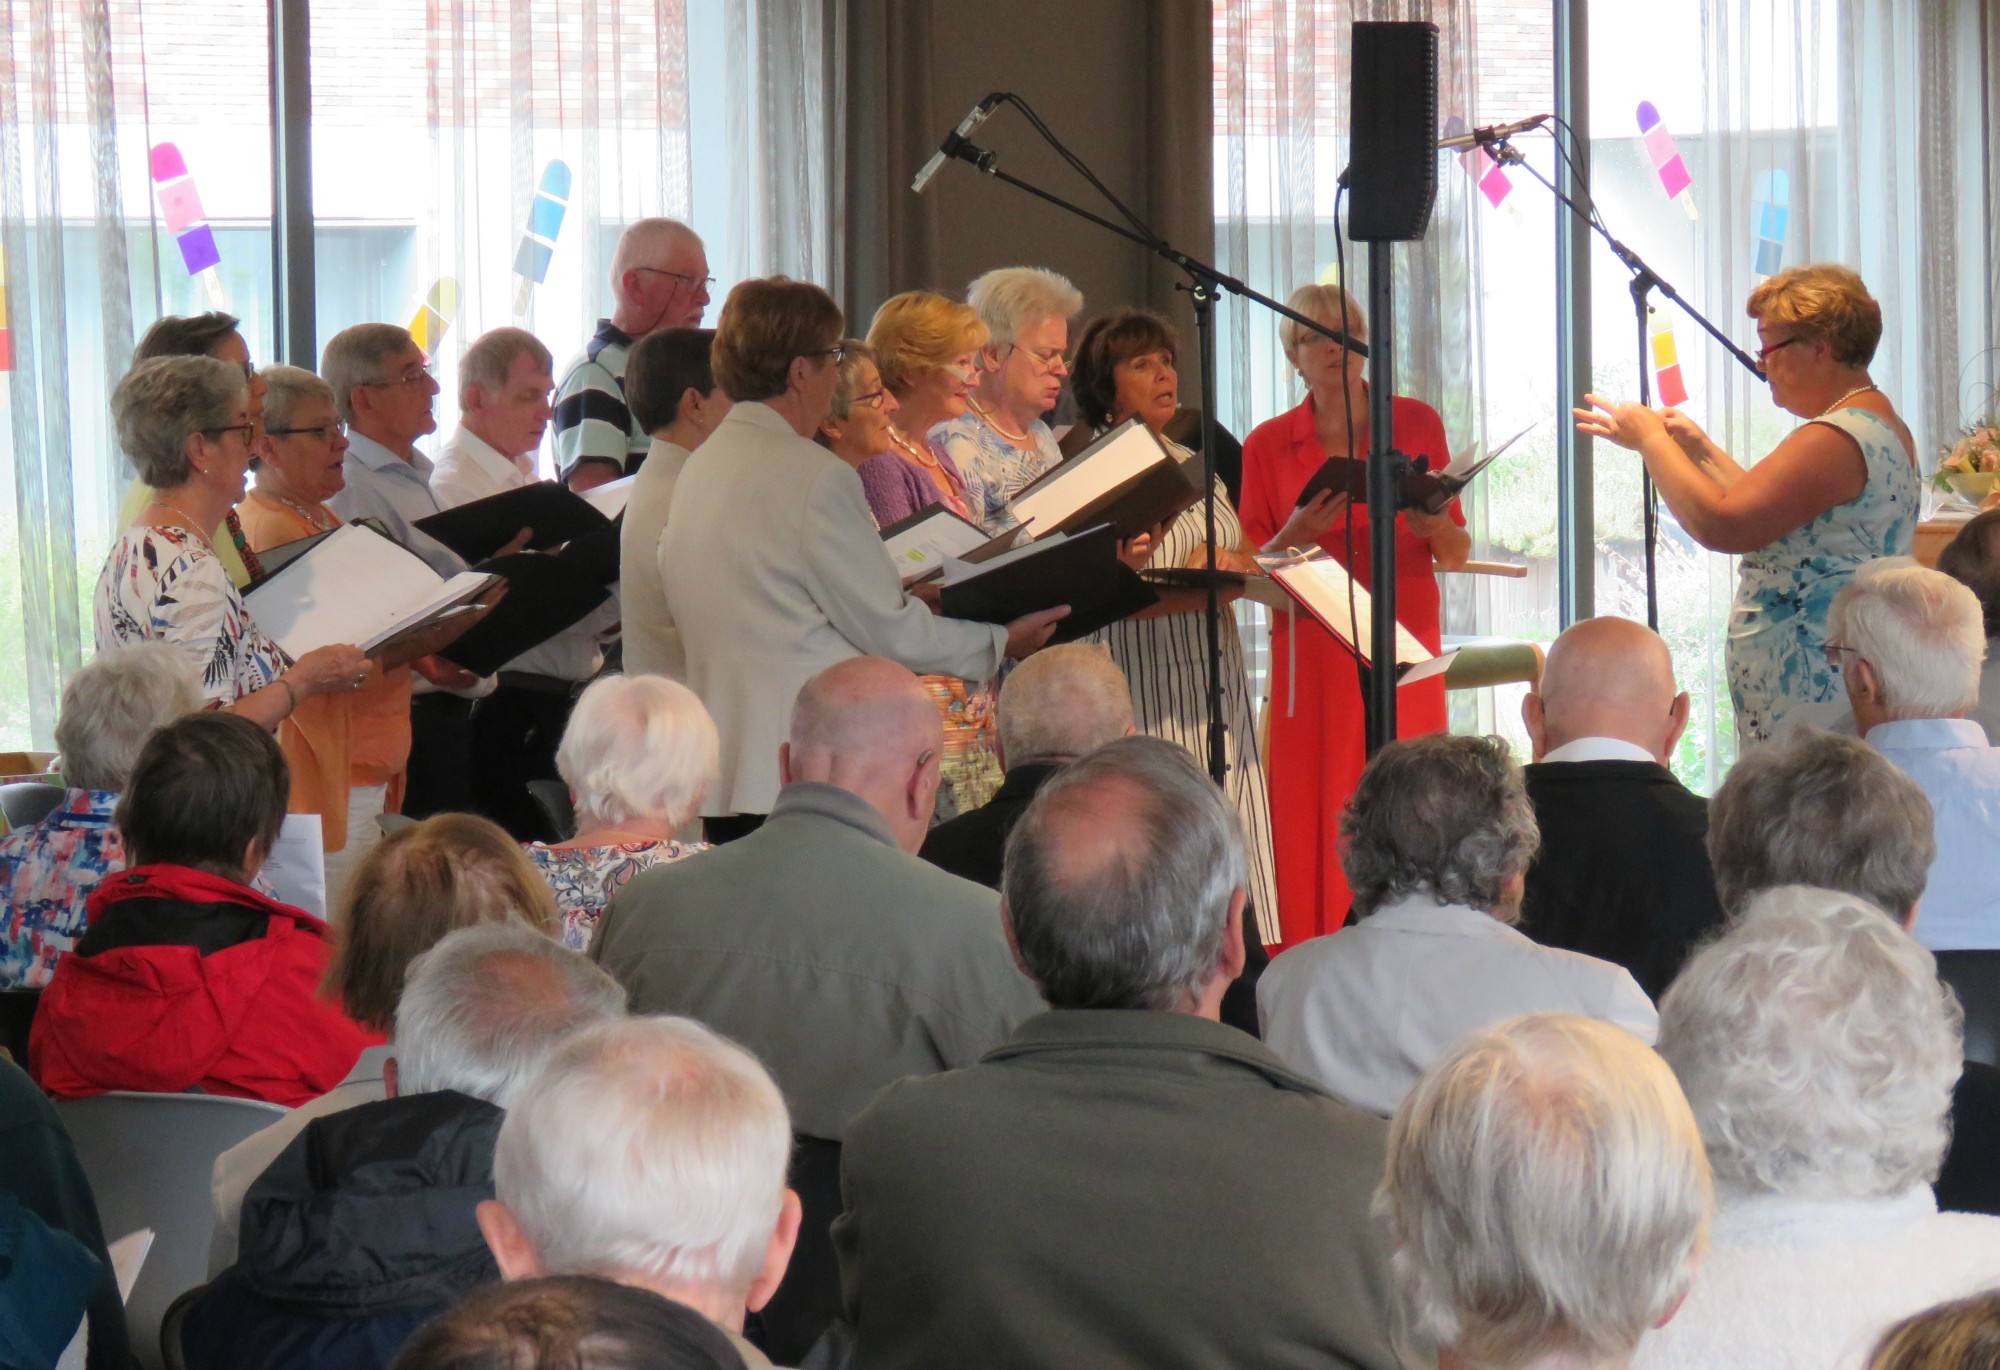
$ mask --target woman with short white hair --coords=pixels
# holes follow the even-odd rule
[[[1695,1276],[1712,1200],[1710,1174],[1699,1130],[1670,1068],[1651,1050],[1623,1030],[1589,1019],[1544,1013],[1517,1018],[1477,1033],[1422,1078],[1390,1123],[1386,1173],[1375,1202],[1395,1248],[1391,1264],[1405,1308],[1418,1332],[1438,1349],[1440,1366],[1597,1370],[1626,1366],[1646,1333],[1674,1316]]]
[[[719,768],[718,731],[701,701],[688,687],[663,676],[609,676],[590,685],[577,700],[557,753],[557,769],[572,796],[580,828],[573,838],[554,844],[529,843],[526,853],[555,890],[565,944],[582,950],[612,896],[638,873],[706,849],[705,842],[680,842],[674,834],[694,820]]]
[[[2000,1284],[2000,1217],[1938,1212],[1931,1189],[1949,1138],[1948,1111],[1962,1062],[1959,1005],[1936,977],[1933,956],[1882,910],[1851,895],[1789,885],[1751,899],[1727,933],[1691,959],[1661,1002],[1660,1051],[1678,1076],[1699,1123],[1718,1186],[1711,1252],[1681,1315],[1639,1349],[1640,1370],[1860,1370],[1875,1339],[1895,1321],[1934,1303]]]
[[[1044,268],[1010,267],[986,272],[968,287],[967,300],[989,332],[984,369],[964,414],[931,430],[930,438],[944,448],[965,482],[965,499],[973,519],[994,534],[1016,525],[1010,502],[1014,495],[1062,459],[1057,440],[1042,417],[1056,406],[1066,377],[1070,321],[1083,309],[1083,296],[1064,276]]]

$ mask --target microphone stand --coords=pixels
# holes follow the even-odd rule
[[[1150,251],[1186,274],[1197,323],[1202,371],[1201,455],[1204,481],[1205,527],[1211,570],[1215,570],[1215,444],[1212,436],[1216,404],[1214,303],[1221,290],[1255,302],[1303,327],[1341,342],[1357,355],[1368,355],[1367,347],[1293,310],[1178,249],[1140,224],[1133,228],[1112,221],[997,167],[997,154],[954,134],[940,149],[947,156],[966,161],[984,173]],[[1217,785],[1225,783],[1227,771],[1226,733],[1221,684],[1221,612],[1218,577],[1208,577],[1206,617],[1207,676],[1207,769]],[[1394,631],[1393,588],[1374,599],[1376,651],[1384,639],[1390,644],[1391,688],[1393,692]],[[1375,485],[1370,481],[1371,515]],[[1394,736],[1393,715],[1387,735]]]
[[[1649,296],[1654,289],[1676,305],[1761,380],[1764,376],[1755,359],[1706,318],[1634,251],[1611,234],[1592,206],[1581,205],[1532,165],[1505,134],[1480,141],[1497,163],[1519,166],[1550,191],[1554,198],[1597,234],[1632,275],[1629,287],[1634,306],[1637,337],[1640,405],[1651,406],[1651,367],[1649,363],[1647,317],[1650,311]],[[1657,498],[1654,483],[1641,464],[1644,559],[1648,627],[1659,630],[1659,610],[1656,553],[1658,522]]]

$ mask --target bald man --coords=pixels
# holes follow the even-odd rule
[[[557,470],[572,488],[580,491],[635,473],[650,447],[651,437],[633,417],[623,389],[628,351],[639,339],[666,329],[699,327],[710,298],[711,279],[702,239],[684,224],[670,218],[644,218],[627,226],[616,245],[609,280],[615,307],[583,349],[566,367],[556,393],[553,426]]]
[[[1665,765],[1688,722],[1689,697],[1676,689],[1671,656],[1662,638],[1641,624],[1610,616],[1579,622],[1561,635],[1550,649],[1540,687],[1522,702],[1535,759],[1525,775],[1543,841],[1527,877],[1520,930],[1545,945],[1577,951],[1625,966],[1652,998],[1662,994],[1696,942],[1724,921],[1706,851],[1707,801],[1686,789]]]

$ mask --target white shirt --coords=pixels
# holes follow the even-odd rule
[[[1574,739],[1550,751],[1539,760],[1545,763],[1612,761],[1636,761],[1657,763],[1658,758],[1646,749],[1622,739],[1598,736],[1587,736]]]
[[[532,483],[536,477],[533,451],[510,459],[461,424],[439,450],[428,483],[441,508],[450,508]]]
[[[1651,1044],[1657,1035],[1657,1014],[1650,1000],[1625,968],[1579,953],[1543,947],[1487,913],[1464,906],[1443,904],[1424,893],[1385,905],[1353,927],[1308,940],[1276,957],[1259,981],[1258,1002],[1263,1041],[1288,1064],[1361,1109],[1388,1118],[1422,1072],[1458,1046],[1472,1032],[1532,1011],[1566,1013],[1609,1021]]]
[[[1913,931],[1920,942],[1935,951],[2000,950],[2000,882],[1992,878],[1992,855],[2000,841],[2000,749],[1989,744],[1984,727],[1972,718],[1891,720],[1870,728],[1865,740],[1921,788],[1933,809],[1936,848]]]

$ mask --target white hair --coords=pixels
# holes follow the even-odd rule
[[[1072,759],[1126,735],[1133,729],[1134,713],[1129,685],[1125,675],[1102,644],[1078,642],[1044,648],[1019,664],[1001,687],[997,705],[997,725],[1003,754],[1009,767],[1038,761]]]
[[[460,928],[411,961],[394,1018],[394,1050],[401,1093],[419,1093],[450,1089],[508,1108],[540,1071],[547,1057],[561,1042],[582,1028],[623,1018],[626,1000],[625,990],[602,968],[541,932],[517,923],[496,923]]]
[[[1391,1231],[1394,1277],[1420,1332],[1480,1367],[1516,1367],[1558,1354],[1594,1361],[1624,1357],[1687,1293],[1712,1203],[1710,1173],[1694,1118],[1671,1071],[1653,1051],[1619,1027],[1580,1017],[1538,1013],[1481,1030],[1425,1073],[1398,1108],[1390,1126],[1386,1170],[1374,1207]]]
[[[590,685],[577,700],[557,753],[557,772],[574,793],[578,818],[587,826],[614,826],[639,818],[659,818],[677,827],[691,818],[720,770],[718,730],[700,699],[685,684],[657,675],[608,676]]]
[[[55,734],[64,782],[75,789],[122,792],[147,738],[159,727],[202,706],[191,664],[179,647],[153,640],[101,651],[71,678],[63,692]]]
[[[1948,575],[1925,567],[1906,557],[1891,557],[1868,563],[1835,595],[1828,614],[1828,640],[1854,649],[1855,655],[1870,662],[1880,680],[1885,708],[1893,719],[1941,718],[1964,712],[1978,703],[1981,672],[1987,649],[1983,610],[1974,592]]]
[[[703,240],[689,227],[680,221],[664,217],[649,217],[633,221],[622,231],[614,249],[610,278],[613,299],[624,300],[623,279],[628,270],[644,267],[660,268],[660,257],[677,244],[690,244],[699,249]]]
[[[989,330],[993,347],[1005,348],[1015,343],[1018,333],[1037,321],[1052,318],[1068,321],[1083,310],[1083,296],[1067,278],[1049,269],[1032,267],[1009,267],[990,270],[973,281],[967,289],[967,300]]]
[[[1952,1089],[1962,1070],[1961,1013],[1954,995],[1938,981],[1933,955],[1879,908],[1850,894],[1786,885],[1751,899],[1724,935],[1692,957],[1660,1002],[1659,1050],[1677,1074],[1697,1117],[1717,1177],[1748,1189],[1822,1199],[1891,1196],[1935,1179],[1946,1146]]]
[[[688,1018],[647,1016],[585,1031],[558,1048],[541,1076],[509,1110],[494,1155],[496,1189],[549,1273],[631,1277],[712,1287],[731,1295],[746,1293],[755,1280],[782,1212],[792,1133],[783,1097],[767,1072],[748,1052]]]

